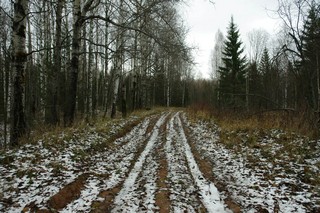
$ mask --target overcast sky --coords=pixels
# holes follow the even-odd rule
[[[199,48],[193,55],[198,64],[195,68],[198,77],[202,76],[208,79],[210,71],[209,63],[210,59],[210,55],[215,43],[214,37],[219,28],[225,36],[227,29],[233,14],[234,20],[240,30],[241,40],[245,43],[247,43],[247,36],[248,32],[254,29],[264,29],[272,35],[274,35],[279,29],[279,20],[274,18],[275,15],[269,10],[273,10],[277,8],[277,0],[189,0],[186,6],[182,6],[181,13],[189,29],[189,33],[187,37],[187,42],[190,44]]]

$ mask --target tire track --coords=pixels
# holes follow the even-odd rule
[[[179,212],[229,212],[224,208],[224,203],[220,201],[219,193],[213,183],[207,180],[201,172],[196,162],[186,136],[180,116],[181,112],[173,113],[163,113],[152,122],[150,118],[147,118],[142,122],[137,125],[126,135],[114,141],[114,147],[98,156],[94,156],[98,163],[91,171],[79,198],[68,204],[61,212],[70,212],[74,211],[87,212],[91,210],[91,212]],[[164,203],[159,202],[160,197],[164,198]]]
[[[187,140],[180,117],[180,112],[177,112],[168,123],[168,131],[165,151],[168,163],[169,172],[168,177],[170,184],[170,189],[171,211],[174,212],[230,212],[225,207],[224,203],[220,199],[219,193],[214,184],[205,178],[199,169]]]
[[[167,133],[165,149],[168,166],[168,180],[170,187],[170,197],[171,205],[170,209],[174,212],[198,212],[202,209],[202,205],[199,201],[199,197],[197,193],[198,189],[193,183],[193,179],[191,175],[188,167],[187,160],[184,153],[184,148],[181,144],[181,138],[178,132],[177,126],[178,118],[178,113],[176,113],[170,120],[167,125]]]
[[[154,150],[156,150],[156,143],[159,142],[160,128],[165,122],[165,120],[169,114],[165,114],[160,117],[153,129],[150,137],[145,148],[142,152],[123,184],[122,188],[114,200],[112,212],[138,212],[140,207],[140,210],[151,210],[155,208],[155,202],[156,182],[157,176],[156,176],[159,165],[151,154],[154,154]],[[146,198],[142,204],[141,198],[144,192]],[[144,185],[144,190],[138,187],[140,185]],[[142,178],[138,178],[138,174],[142,176]],[[144,180],[146,184],[141,184]],[[143,165],[145,169],[142,171]]]
[[[98,206],[106,199],[100,196],[105,190],[111,190],[119,185],[127,175],[129,170],[135,159],[135,156],[139,153],[139,149],[143,146],[148,136],[148,129],[151,124],[152,126],[152,118],[148,117],[136,126],[128,133],[122,137],[115,140],[111,149],[101,153],[100,155],[92,156],[92,162],[98,162],[91,168],[90,175],[84,186],[84,190],[81,191],[79,198],[74,200],[65,207],[61,212],[68,212],[77,211],[88,212],[89,210],[94,211],[97,207],[92,205],[94,204]]]
[[[195,182],[199,190],[200,197],[203,204],[207,210],[207,212],[229,212],[231,211],[225,209],[225,204],[221,201],[219,193],[217,189],[214,184],[210,181],[204,178],[204,177],[199,168],[191,151],[191,149],[188,143],[187,138],[184,131],[180,117],[181,116],[177,116],[177,123],[178,133],[180,137],[180,141],[182,146],[184,146],[184,153],[187,159],[188,165]]]

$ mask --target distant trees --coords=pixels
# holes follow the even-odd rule
[[[223,56],[221,57],[223,64],[220,69],[219,75],[214,76],[218,79],[215,84],[219,88],[217,93],[220,94],[216,100],[216,105],[223,109],[230,108],[246,108],[249,112],[263,110],[283,110],[290,111],[294,110],[303,112],[305,121],[310,123],[314,127],[319,128],[320,124],[320,65],[319,61],[320,35],[320,5],[318,1],[310,0],[300,0],[294,1],[278,0],[279,7],[276,12],[284,24],[281,32],[278,37],[273,39],[272,47],[268,46],[269,35],[264,30],[253,30],[248,34],[249,44],[248,54],[250,60],[246,63],[245,57],[240,55],[244,52],[239,39],[239,32],[232,20],[228,28],[228,32],[224,47]],[[214,58],[214,61],[219,61],[219,59]]]
[[[223,67],[222,54],[222,53],[224,49],[224,45],[225,39],[223,33],[219,30],[218,30],[215,36],[215,43],[214,48],[211,54],[211,77],[212,79],[219,78],[219,70],[222,65]]]
[[[244,102],[243,94],[245,94],[246,84],[246,70],[247,62],[246,57],[242,55],[244,50],[242,46],[242,42],[240,40],[240,36],[239,31],[236,26],[232,16],[224,44],[223,57],[222,55],[223,66],[219,67],[219,73],[220,77],[219,84],[219,89],[221,97],[221,102],[222,106],[230,108],[238,108],[244,106],[245,100]]]

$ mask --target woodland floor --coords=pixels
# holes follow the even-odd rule
[[[278,130],[258,131],[252,133],[240,132],[224,132],[215,123],[189,117],[186,112],[173,110],[141,116],[132,116],[128,119],[119,119],[53,133],[44,133],[35,143],[27,143],[16,150],[5,150],[0,153],[0,212],[148,212],[320,212],[320,141],[312,141],[307,138]],[[235,137],[239,143],[231,145],[222,141],[234,141]]]

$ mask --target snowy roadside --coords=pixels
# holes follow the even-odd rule
[[[142,117],[132,117],[127,120],[119,120],[115,123],[104,123],[108,128],[101,126],[88,126],[84,129],[71,130],[57,135],[46,135],[35,144],[23,145],[19,149],[2,152],[0,158],[0,212],[35,212],[42,210],[49,212],[198,212],[231,212],[228,208],[232,209],[228,199],[238,205],[238,212],[278,212],[317,212],[320,206],[318,177],[313,177],[309,174],[319,174],[320,156],[319,157],[320,141],[310,141],[306,144],[307,139],[296,135],[288,135],[282,131],[274,130],[250,136],[244,132],[226,132],[223,136],[221,129],[216,124],[200,121],[190,122],[185,113],[169,111]],[[232,147],[230,143],[222,142],[221,135],[228,140],[236,136],[240,142]],[[297,156],[292,155],[292,152],[301,154]],[[287,152],[288,144],[292,151]],[[205,160],[211,164],[204,164]],[[159,201],[164,198],[165,202]],[[285,141],[279,143],[280,139]]]
[[[130,119],[124,120],[119,120],[114,123],[108,123],[104,124],[110,129],[111,134],[106,135],[98,132],[95,127],[86,126],[86,129],[79,130],[75,129],[73,132],[66,134],[63,132],[57,136],[52,136],[44,135],[43,139],[34,144],[28,144],[24,145],[17,150],[8,150],[2,153],[0,157],[0,212],[20,212],[23,210],[28,210],[28,206],[36,207],[38,209],[46,208],[47,203],[52,196],[59,192],[60,189],[72,182],[78,177],[85,173],[99,173],[99,169],[95,169],[95,165],[103,162],[104,158],[94,163],[89,157],[90,150],[95,146],[99,147],[101,142],[102,143],[123,129],[125,125],[136,121],[139,117],[131,117]],[[82,192],[83,196],[87,197],[86,200],[90,200],[88,194],[92,194],[92,190],[95,190],[97,184],[94,177],[90,177],[87,182],[87,191],[91,188],[90,192],[86,193],[86,191]]]
[[[320,174],[319,166],[320,160],[319,152],[320,148],[320,141],[316,142],[312,141],[308,143],[317,143],[316,149],[318,154],[315,153],[310,159],[305,159],[300,162],[293,162],[285,155],[288,155],[274,139],[284,132],[273,130],[269,134],[257,139],[252,147],[239,144],[237,146],[243,146],[240,151],[235,151],[222,144],[220,139],[221,129],[214,124],[201,121],[190,123],[185,116],[184,120],[188,125],[191,130],[194,144],[199,153],[202,153],[204,159],[210,161],[213,166],[212,171],[219,182],[223,183],[227,192],[231,194],[232,199],[239,203],[243,212],[257,212],[266,210],[269,212],[315,212],[319,211],[320,203],[320,190],[319,185],[313,185],[303,181],[302,177],[305,175],[306,168],[312,169],[315,174]],[[302,138],[296,137],[291,143],[295,146],[302,143]],[[273,160],[266,158],[264,146],[268,146],[270,156]],[[246,136],[242,138],[242,143],[246,144]],[[281,157],[276,154],[282,152]],[[245,133],[232,133],[241,135]]]

